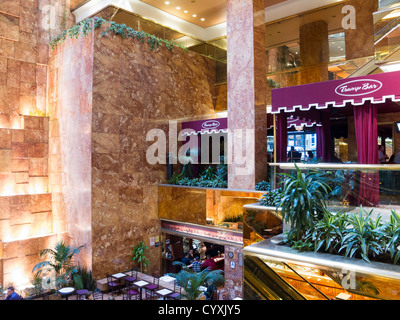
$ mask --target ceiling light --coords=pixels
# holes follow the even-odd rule
[[[186,11],[185,9],[184,13],[188,13],[187,9]]]
[[[197,15],[195,14],[193,14],[192,17],[197,17]]]
[[[166,1],[165,4],[168,5],[171,3],[168,1]]]
[[[180,7],[176,7],[177,11],[178,10],[182,9]]]
[[[205,21],[205,18],[202,18],[199,20],[204,21]]]

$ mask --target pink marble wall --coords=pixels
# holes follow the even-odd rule
[[[92,269],[94,277],[103,278],[106,272],[117,272],[131,267],[131,251],[134,245],[143,239],[148,246],[151,237],[159,236],[160,226],[157,210],[157,184],[166,182],[166,165],[150,165],[146,160],[146,150],[153,142],[146,141],[146,134],[151,129],[160,128],[168,135],[168,120],[213,115],[213,86],[215,82],[215,65],[213,61],[192,52],[186,52],[176,47],[172,53],[165,47],[152,51],[146,42],[109,35],[101,37],[102,28],[79,40],[68,40],[51,53],[49,85],[50,129],[49,147],[50,167],[49,173],[53,196],[53,211],[59,222],[59,230],[67,230],[73,245],[87,244],[86,249],[79,255],[84,263]],[[151,263],[148,271],[160,271],[160,247],[151,246],[149,256]]]
[[[246,156],[247,168],[251,168],[248,174],[239,173],[238,169],[242,168],[241,161],[235,154],[243,154],[237,148],[239,143],[234,143],[228,175],[229,188],[254,189],[255,183],[266,179],[267,155],[265,142],[267,125],[266,104],[267,92],[266,77],[265,30],[265,23],[264,0],[247,0],[243,1],[227,0],[227,17],[228,51],[227,57],[228,77],[227,81],[228,103],[228,122],[230,134],[235,133],[235,130],[249,129],[253,136],[249,141],[244,140],[241,149]]]
[[[84,38],[74,39],[67,39],[65,43],[51,52],[49,70],[49,112],[50,116],[49,129],[49,173],[51,190],[53,195],[53,207],[56,232],[68,232],[71,241],[71,245],[76,246],[85,245],[85,249],[79,255],[82,264],[92,268],[91,248],[92,244],[91,215],[91,188],[92,170],[91,165],[92,143],[92,101],[93,79],[93,35],[91,34]]]

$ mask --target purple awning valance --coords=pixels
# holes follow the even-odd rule
[[[400,71],[376,74],[354,78],[335,80],[283,88],[273,89],[271,97],[272,101],[272,108],[271,113],[276,114],[282,112],[295,112],[296,110],[305,111],[312,109],[325,109],[331,107],[343,107],[347,104],[358,105],[362,105],[369,100],[372,103],[383,103],[387,100],[400,101],[400,88],[399,83],[400,75]]]

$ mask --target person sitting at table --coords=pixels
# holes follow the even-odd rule
[[[200,261],[199,262],[199,258],[197,255],[192,263],[193,264],[188,265],[188,268],[193,268],[191,269],[195,272],[199,272],[201,271],[201,267],[202,265]]]
[[[181,259],[182,263],[185,263],[183,264],[188,265],[190,264],[192,260],[191,261],[189,252]]]
[[[210,271],[214,270],[218,267],[217,266],[216,262],[212,259],[210,254],[207,254],[207,258],[204,262],[203,260],[202,267],[203,269],[207,268]]]
[[[14,287],[13,286],[9,286],[7,289],[7,298],[6,296],[5,300],[22,300],[20,296],[14,291]]]

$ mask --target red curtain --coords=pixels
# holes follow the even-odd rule
[[[319,120],[322,126],[316,126],[317,142],[317,159],[321,158],[323,162],[327,162],[331,161],[332,155],[332,144],[331,146],[332,141],[330,120],[329,113],[321,111]]]
[[[353,107],[354,111],[355,128],[358,154],[358,162],[361,164],[379,164],[378,155],[378,143],[377,120],[377,106],[368,101],[363,105]],[[360,181],[358,203],[367,206],[375,206],[379,204],[379,172],[375,173],[360,171]]]
[[[278,150],[275,150],[277,157],[277,162],[279,163],[288,161],[287,160],[287,115],[283,113],[276,115],[276,149]]]

